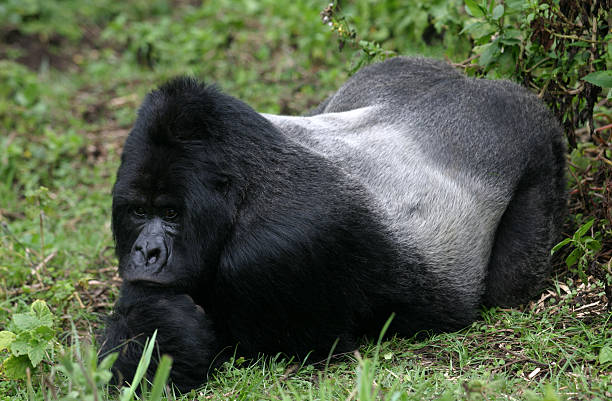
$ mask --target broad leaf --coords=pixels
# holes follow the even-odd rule
[[[587,238],[586,240],[585,238],[585,246],[589,249],[595,252],[597,252],[601,249],[602,245],[601,245],[600,241],[591,238]]]
[[[465,0],[466,10],[469,15],[476,17],[481,17],[485,15],[485,14],[481,7],[473,0]]]
[[[596,219],[593,218],[586,223],[581,226],[576,232],[574,236],[574,239],[579,239],[583,237],[591,227]]]
[[[603,88],[612,88],[612,70],[607,70],[605,71],[599,71],[591,73],[584,77],[582,79],[588,82]]]
[[[9,331],[0,331],[0,351],[7,349],[8,349],[10,344],[15,341],[16,337],[17,336],[13,333]]]
[[[46,326],[39,326],[41,327],[36,328],[32,333],[34,337],[40,340],[46,340],[47,342],[52,339],[53,339],[55,335],[55,331],[50,327]]]
[[[99,369],[104,370],[110,370],[112,367],[119,354],[118,352],[115,352],[108,355],[101,361],[99,365]]]
[[[583,252],[580,248],[576,248],[568,255],[565,261],[567,266],[571,267],[577,263],[578,259],[582,256]]]
[[[40,326],[40,320],[36,317],[29,313],[21,313],[19,314],[14,314],[12,319],[13,323],[19,331],[25,331],[32,330]]]
[[[608,346],[603,346],[600,350],[598,359],[600,364],[606,364],[612,362],[612,347]]]
[[[560,242],[552,248],[551,252],[551,256],[553,254],[566,245],[572,241],[572,239],[570,238],[566,238]]]
[[[491,63],[499,51],[499,45],[497,41],[496,41],[484,46],[483,45],[484,49],[480,56],[479,61],[479,65],[484,66],[486,66]]]
[[[41,300],[35,300],[31,306],[31,310],[41,324],[38,325],[42,325],[50,327],[53,325],[53,316],[48,307],[45,301]]]
[[[484,23],[480,22],[481,21],[478,21],[465,25],[461,32],[459,33],[460,35],[466,33],[472,33],[483,27]]]
[[[493,19],[498,20],[504,15],[504,10],[505,12],[504,6],[501,4],[499,4],[493,9],[492,14]]]
[[[13,379],[22,379],[26,378],[26,369],[28,368],[32,369],[28,356],[23,355],[21,356],[12,356],[6,359],[1,365],[3,374],[7,377]]]
[[[45,351],[47,347],[47,343],[45,342],[41,342],[35,346],[30,348],[27,353],[28,356],[32,365],[35,367],[41,362],[45,354]]]
[[[14,356],[27,355],[33,341],[34,341],[31,336],[30,332],[23,332],[18,334],[15,340],[10,346],[10,350]]]

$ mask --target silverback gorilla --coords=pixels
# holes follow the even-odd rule
[[[511,82],[467,78],[443,62],[420,58],[396,58],[362,69],[307,117],[259,114],[244,103],[192,78],[177,78],[152,91],[144,100],[133,128],[126,141],[113,192],[112,223],[123,286],[103,338],[102,355],[118,349],[120,354],[113,368],[117,383],[132,379],[145,339],[157,329],[157,350],[174,358],[171,380],[182,392],[204,383],[208,372],[234,352],[247,356],[282,353],[314,359],[328,354],[335,341],[337,353],[356,348],[361,337],[376,335],[393,312],[390,334],[411,335],[419,331],[459,330],[478,318],[481,305],[518,305],[539,292],[550,269],[550,249],[559,234],[564,212],[564,145],[558,125],[536,97]]]

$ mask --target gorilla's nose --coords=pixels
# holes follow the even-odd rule
[[[133,261],[133,266],[137,268],[143,268],[147,270],[151,270],[156,271],[163,267],[167,260],[167,249],[162,236],[154,236],[140,239],[134,244],[134,252],[132,253]]]

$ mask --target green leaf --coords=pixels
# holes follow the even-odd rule
[[[612,347],[606,345],[601,348],[599,354],[598,358],[601,365],[606,364],[612,362]]]
[[[23,332],[17,335],[16,339],[12,343],[10,346],[10,350],[14,356],[27,355],[29,349],[30,349],[31,345],[30,345],[33,340],[29,331]]]
[[[51,327],[45,326],[41,326],[37,328],[32,332],[33,336],[39,340],[44,340],[48,342],[49,341],[55,337],[55,332]]]
[[[495,0],[491,0],[489,1],[488,12],[491,13],[492,13],[493,9],[495,5]]]
[[[489,44],[482,47],[484,48],[484,49],[480,56],[479,60],[479,64],[482,66],[486,66],[490,64],[493,60],[495,56],[499,53],[499,46],[497,42],[493,42]]]
[[[518,13],[522,11],[526,8],[526,2],[523,0],[505,0],[504,3],[506,7],[506,15]]]
[[[605,71],[599,71],[591,73],[581,79],[603,88],[612,88],[612,70],[607,70]]]
[[[26,378],[26,369],[28,368],[32,369],[29,359],[25,354],[21,356],[12,356],[8,358],[3,362],[1,366],[3,374],[9,378],[14,379],[22,379]]]
[[[589,238],[585,239],[585,246],[589,249],[595,252],[597,252],[601,249],[602,245],[601,245],[600,241],[596,240],[592,238]]]
[[[31,306],[31,310],[38,319],[40,321],[40,325],[51,327],[53,324],[53,316],[48,307],[45,301],[41,300],[35,300]]]
[[[571,267],[576,264],[578,260],[582,255],[583,251],[579,248],[576,248],[568,255],[565,261],[566,265],[569,267]]]
[[[0,331],[0,351],[4,350],[9,348],[10,344],[15,341],[16,337],[17,336],[13,333],[9,331]]]
[[[459,34],[470,33],[470,34],[474,31],[476,31],[480,29],[484,24],[483,22],[477,21],[466,25]]]
[[[27,353],[28,356],[32,365],[32,366],[36,367],[42,360],[45,354],[45,351],[47,347],[47,343],[39,343],[34,347],[30,347],[30,348]]]
[[[510,28],[509,28],[504,31],[504,35],[503,36],[508,39],[510,38],[518,40],[521,40],[522,36],[522,31],[518,29]]]
[[[519,45],[521,41],[519,39],[513,38],[508,38],[504,36],[503,36],[501,37],[500,38],[500,42],[508,46],[514,46]],[[512,66],[512,69],[514,69],[514,66]]]
[[[568,47],[573,47],[590,48],[592,45],[590,43],[586,42],[575,42],[565,45]]]
[[[160,362],[158,366],[153,380],[153,384],[152,388],[148,401],[158,401],[162,398],[162,393],[164,389],[169,376],[172,364],[172,358],[167,355],[163,355]]]
[[[560,249],[564,246],[571,242],[573,240],[570,238],[566,238],[560,242],[552,248],[551,253],[551,255],[558,251]]]
[[[144,349],[136,369],[132,382],[129,387],[123,389],[121,394],[120,401],[128,401],[132,399],[146,372],[150,363],[153,350],[155,345],[155,341],[157,333],[157,330],[155,330],[151,338],[146,340],[145,344]]]
[[[100,362],[99,367],[100,370],[110,370],[112,367],[116,359],[118,358],[119,354],[118,352],[115,352],[108,355]]]
[[[493,19],[498,20],[504,15],[504,6],[501,4],[499,4],[493,9],[492,14]]]
[[[466,10],[468,14],[472,16],[477,18],[479,17],[483,17],[485,14],[481,7],[479,5],[478,6],[474,0],[465,0]]]
[[[581,239],[587,232],[591,227],[596,219],[593,218],[581,226],[576,232],[574,236],[574,239]]]
[[[32,330],[40,326],[40,320],[34,316],[30,313],[21,313],[19,314],[14,314],[12,320],[13,323],[19,331],[25,331]]]
[[[69,377],[72,376],[75,371],[75,368],[73,363],[72,362],[70,354],[66,353],[67,354],[61,355],[59,359],[61,364],[58,368],[61,371]]]

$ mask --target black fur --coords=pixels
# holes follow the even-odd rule
[[[407,336],[422,330],[456,330],[478,318],[480,305],[517,305],[539,292],[550,270],[549,251],[557,237],[564,210],[564,147],[557,124],[535,97],[512,83],[467,79],[442,62],[416,58],[398,58],[362,69],[308,117],[262,116],[240,101],[190,78],[175,78],[147,96],[127,140],[114,189],[112,225],[123,283],[120,298],[108,323],[102,353],[122,349],[114,368],[118,382],[132,378],[145,338],[158,328],[158,351],[173,356],[172,381],[183,391],[203,383],[210,368],[224,360],[222,350],[238,346],[239,355],[253,356],[259,353],[325,356],[337,339],[336,352],[354,349],[363,335],[376,335],[393,311],[396,315],[389,332]]]

